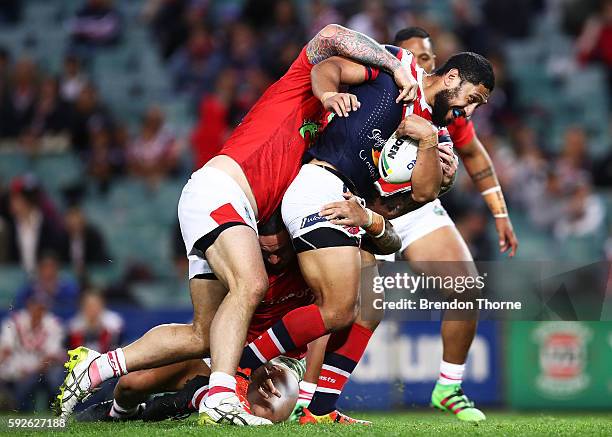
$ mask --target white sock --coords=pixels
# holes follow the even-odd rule
[[[89,370],[89,374],[93,388],[99,385],[103,382],[109,379],[127,374],[127,370],[124,353],[121,348],[114,350],[102,355],[95,360],[91,365]]]
[[[132,408],[127,409],[122,407],[118,404],[116,400],[113,400],[113,404],[110,411],[110,417],[117,419],[123,419],[128,418],[135,415],[138,411],[138,405]]]
[[[216,371],[216,372],[211,373],[209,381],[209,390],[207,394],[200,404],[205,403],[206,407],[211,408],[217,407],[222,400],[235,395],[236,387],[236,382],[235,377],[223,372]]]
[[[442,359],[440,366],[440,373],[438,383],[445,385],[461,384],[465,368],[465,364],[454,364],[446,362]]]
[[[317,384],[305,381],[299,381],[299,394],[297,402],[305,405],[309,404],[313,396],[317,386]]]

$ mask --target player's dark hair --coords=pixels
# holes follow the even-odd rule
[[[424,29],[420,27],[414,26],[415,27],[410,27],[402,29],[397,32],[395,36],[393,45],[397,46],[402,42],[408,40],[412,38],[418,38],[425,39],[430,38],[430,34]]]
[[[493,69],[491,64],[484,56],[471,52],[460,52],[450,57],[445,64],[435,70],[435,75],[442,76],[452,69],[456,68],[462,81],[466,81],[476,85],[481,84],[486,87],[489,91],[493,91],[495,84],[495,79]]]
[[[262,224],[259,224],[258,227],[259,234],[263,236],[267,236],[276,234],[280,232],[284,229],[284,224],[282,218],[280,206],[271,216],[268,221]]]

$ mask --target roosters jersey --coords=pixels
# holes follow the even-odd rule
[[[247,342],[251,342],[273,325],[289,312],[302,306],[308,305],[314,302],[314,296],[305,282],[302,276],[297,263],[294,263],[281,274],[275,275],[269,273],[269,288],[262,301],[258,306],[252,318],[248,331],[247,338]]]
[[[342,175],[349,179],[357,193],[363,197],[370,197],[375,194],[375,183],[379,182],[378,161],[381,151],[387,140],[395,131],[406,114],[413,113],[431,121],[431,108],[426,102],[422,86],[424,71],[417,65],[412,53],[393,46],[385,47],[410,68],[412,75],[419,85],[417,96],[414,102],[408,105],[394,102],[400,92],[392,76],[375,68],[366,68],[366,81],[359,85],[349,87],[349,92],[356,95],[361,105],[357,111],[351,112],[348,117],[334,117],[329,123],[306,154],[307,158],[315,158],[333,165]]]
[[[323,108],[320,102],[313,94],[311,89],[310,72],[314,64],[309,63],[305,47],[284,76],[268,88],[222,147],[217,155],[228,155],[240,165],[252,189],[258,209],[258,221],[265,222],[280,203],[284,193],[299,171],[302,157],[308,145],[308,131],[300,128],[308,123],[320,120],[323,114]]]

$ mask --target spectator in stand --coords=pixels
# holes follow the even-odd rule
[[[567,187],[563,186],[561,178],[558,171],[554,166],[550,166],[546,173],[546,178],[543,184],[535,184],[531,186],[531,191],[527,199],[527,212],[532,224],[548,232],[552,232],[563,214],[564,204],[567,194]]]
[[[211,72],[207,67],[210,55],[213,49],[213,39],[207,30],[200,26],[193,29],[185,46],[177,50],[169,61],[169,67],[173,80],[175,91],[190,95],[192,94],[199,95],[204,88],[206,83],[213,80],[218,69]]]
[[[165,117],[160,107],[152,106],[146,112],[142,122],[140,134],[129,144],[127,152],[127,165],[131,174],[144,179],[154,185],[162,179],[168,176],[177,168],[179,155],[178,140],[165,124]]]
[[[79,285],[72,279],[60,275],[58,257],[52,253],[47,253],[42,256],[38,264],[37,271],[33,278],[24,285],[19,291],[16,297],[16,304],[17,308],[21,308],[25,306],[29,299],[39,297],[49,302],[48,308],[55,314],[64,317],[72,316],[77,310],[79,291]]]
[[[30,125],[34,114],[35,106],[38,96],[38,77],[37,67],[31,59],[26,58],[22,58],[15,63],[12,71],[10,84],[4,95],[0,105],[0,132],[3,137],[16,137],[20,135],[24,129]]]
[[[91,148],[92,142],[92,135],[99,130],[112,128],[112,120],[107,110],[100,101],[97,91],[93,85],[90,83],[83,88],[75,102],[74,109],[71,117],[70,128],[71,143],[73,148],[81,153],[87,151]]]
[[[144,5],[143,15],[145,20],[150,23],[152,34],[155,39],[163,58],[167,60],[187,41],[189,34],[188,20],[192,22],[196,21],[203,22],[202,17],[197,17],[190,5],[188,0],[150,0]]]
[[[86,267],[93,264],[101,264],[109,261],[109,257],[104,239],[98,229],[88,222],[84,212],[79,204],[70,205],[64,215],[65,227],[66,231],[62,246],[61,256],[63,261],[71,265],[77,276],[82,277],[86,272]]]
[[[114,133],[108,128],[101,128],[92,132],[91,139],[91,146],[86,155],[87,173],[89,177],[87,182],[91,184],[100,193],[107,193],[115,177],[123,172],[125,161],[123,142],[119,140],[126,128],[120,125]]]
[[[395,22],[393,14],[389,14],[385,8],[385,4],[383,0],[364,0],[362,3],[361,11],[349,19],[347,23],[347,27],[363,33],[371,37],[380,42],[391,41],[393,36],[390,32],[390,29],[396,29],[401,28],[401,24]]]
[[[310,39],[315,36],[318,31],[329,24],[340,24],[343,22],[343,18],[337,10],[331,5],[329,0],[313,0],[309,2],[310,14],[310,18],[307,33],[307,39]]]
[[[283,75],[287,70],[292,61],[298,56],[305,40],[305,35],[295,7],[291,0],[281,0],[276,3],[274,10],[274,21],[271,27],[265,31],[264,43],[262,45],[264,59],[266,65],[271,64],[276,64],[276,71],[271,76],[277,78]],[[291,46],[290,53],[287,53],[287,46]],[[292,60],[287,64],[289,58]],[[281,62],[277,61],[281,58]]]
[[[87,55],[89,50],[99,47],[111,46],[117,43],[121,37],[122,29],[122,22],[120,14],[114,6],[112,0],[87,0],[83,7],[77,11],[76,16],[68,22],[68,29],[74,46],[77,51],[82,51],[84,55]]]
[[[594,13],[588,18],[576,43],[578,51],[579,61],[584,64],[593,62],[600,63],[606,68],[608,74],[609,90],[610,97],[612,100],[612,0],[603,0],[600,4],[599,10]]]
[[[566,201],[561,214],[555,226],[554,231],[555,236],[560,239],[598,237],[602,236],[605,216],[605,208],[601,200],[597,195],[593,194],[590,184],[587,179],[574,180],[574,186]]]
[[[237,87],[237,82],[236,75],[232,70],[228,69],[220,72],[219,76],[217,79],[214,92],[203,96],[200,106],[199,118],[191,135],[191,141],[196,170],[201,167],[219,151],[230,130],[229,120],[231,107],[235,96],[235,91]]]
[[[263,64],[260,54],[263,49],[258,44],[258,40],[254,34],[253,29],[247,25],[239,22],[233,24],[229,30],[229,37],[227,44],[221,45],[211,55],[204,74],[204,78],[216,78],[218,74],[222,69],[231,68],[238,74],[238,83],[243,83],[252,70],[262,68]],[[206,86],[203,90],[210,91],[209,86],[215,83],[213,79],[209,82],[205,82]]]
[[[591,173],[592,165],[588,153],[587,135],[583,127],[576,125],[568,127],[565,131],[561,153],[557,160],[557,165],[565,182],[570,183],[578,178],[580,174]]]
[[[10,81],[11,67],[11,56],[9,51],[7,48],[0,46],[0,102],[2,101],[4,94],[7,90],[8,85]]]
[[[475,4],[469,0],[454,0],[452,3],[452,8],[454,24],[454,32],[461,41],[463,45],[467,50],[483,54],[489,53],[491,46],[491,42],[488,36],[488,29],[482,18]]]
[[[21,412],[34,412],[34,401],[38,392],[43,392],[48,400],[44,408],[49,405],[56,393],[57,388],[63,379],[64,343],[64,331],[60,322],[57,318],[48,312],[49,301],[42,295],[37,295],[29,298],[24,309],[10,313],[3,323],[0,332],[0,384],[11,391],[15,398],[15,408]]]
[[[38,258],[45,251],[58,251],[60,247],[61,232],[53,221],[52,213],[44,210],[44,199],[40,188],[36,179],[30,176],[25,176],[14,180],[11,184],[9,195],[9,220],[8,227],[10,235],[9,244],[9,259],[15,263],[19,263],[26,272],[30,273],[34,272]]]
[[[82,346],[95,350],[113,350],[121,345],[123,334],[124,322],[120,315],[107,309],[105,301],[101,293],[95,289],[85,290],[81,298],[79,313],[68,322],[68,348],[73,349],[77,347]]]
[[[43,80],[40,89],[40,94],[35,106],[30,128],[33,134],[37,136],[52,134],[58,134],[66,132],[70,123],[69,112],[69,106],[61,97],[59,91],[59,82],[54,78],[48,77]]]
[[[59,79],[60,83],[60,94],[63,99],[68,102],[74,102],[88,83],[86,76],[82,70],[81,60],[75,55],[70,54],[64,58],[63,69]]]

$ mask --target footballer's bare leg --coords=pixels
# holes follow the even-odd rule
[[[199,406],[201,423],[215,424],[227,421],[235,425],[264,425],[272,422],[249,414],[236,395],[236,382],[235,375],[243,350],[249,324],[255,310],[263,298],[268,287],[268,277],[265,269],[258,239],[254,230],[248,226],[233,226],[223,231],[205,253],[207,260],[218,279],[223,283],[229,291],[214,316],[210,329],[210,348],[212,365],[208,393]]]
[[[370,314],[369,320],[363,320],[359,311],[353,323],[348,327],[332,333],[326,344],[318,342],[311,347],[317,351],[312,351],[309,344],[309,353],[315,357],[324,356],[321,365],[315,363],[320,369],[317,385],[308,406],[295,413],[296,418],[302,423],[319,423],[336,422],[367,425],[371,422],[354,419],[337,411],[336,406],[337,401],[348,379],[365,351],[370,338],[380,321],[382,313]],[[376,262],[374,256],[367,252],[360,250],[360,283],[365,287],[372,282],[372,277],[377,275]]]
[[[440,376],[432,394],[432,404],[438,408],[454,413],[459,419],[469,421],[480,421],[485,419],[485,415],[479,410],[473,407],[473,403],[462,393],[461,386],[465,365],[470,347],[475,336],[477,325],[477,314],[456,314],[452,312],[446,312],[441,325],[441,333],[443,345],[443,355],[440,367]],[[473,259],[465,242],[454,226],[444,226],[433,231],[409,245],[402,253],[403,258],[412,262],[416,269],[428,275],[450,276],[476,276],[477,272]],[[445,405],[459,406],[450,410]]]
[[[120,378],[114,390],[114,401],[123,409],[128,410],[138,406],[141,403],[146,401],[150,395],[158,393],[173,392],[182,389],[187,381],[199,375],[205,376],[209,376],[210,372],[210,368],[206,365],[202,359],[193,359],[177,363],[171,364],[166,366],[138,371],[131,373]]]
[[[428,275],[439,275],[448,276],[449,274],[467,276],[476,276],[477,272],[473,263],[473,259],[466,244],[456,228],[452,226],[445,226],[435,230],[410,244],[402,253],[403,258],[414,263],[417,269]],[[443,320],[441,330],[443,345],[443,360],[448,363],[459,364],[465,363],[469,349],[476,332],[477,320],[452,320],[460,317],[449,317]]]
[[[340,247],[330,247],[302,252],[297,254],[300,269],[305,280],[317,298],[317,304],[327,331],[336,331],[350,325],[356,319],[361,268],[360,251],[357,247],[344,246]]]
[[[189,283],[194,311],[194,318],[192,324],[171,324],[161,325],[151,329],[138,340],[123,348],[127,370],[130,372],[162,366],[196,358],[201,358],[209,352],[210,342],[209,332],[214,317],[217,310],[227,293],[225,286],[219,280],[199,279],[193,278]]]
[[[209,329],[218,306],[220,305],[227,291],[218,280],[192,279],[189,284],[194,311],[194,321],[190,324],[172,324],[157,326],[146,333],[141,338],[129,345],[103,354],[81,347],[68,352],[69,360],[66,364],[67,375],[54,406],[55,413],[65,418],[69,416],[77,403],[87,398],[104,381],[127,374],[128,372],[158,367],[194,358],[201,358],[209,349]]]

